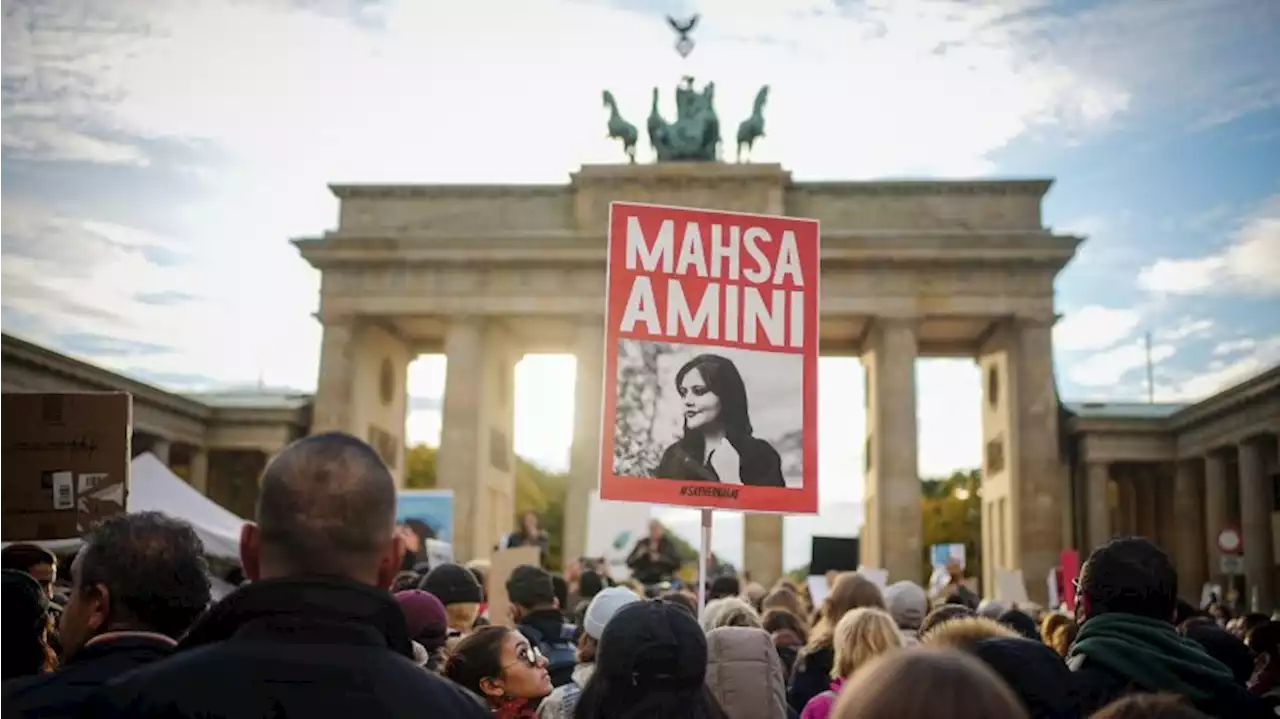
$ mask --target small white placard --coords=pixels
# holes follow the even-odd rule
[[[74,481],[74,474],[69,471],[52,472],[53,506],[54,510],[67,510],[75,508]]]

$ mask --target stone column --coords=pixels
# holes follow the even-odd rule
[[[1204,504],[1207,578],[1211,581],[1218,579],[1222,576],[1220,560],[1221,552],[1218,547],[1218,536],[1228,523],[1228,495],[1226,461],[1222,453],[1214,451],[1206,455],[1203,459],[1205,500]]]
[[[1087,466],[1087,546],[1082,548],[1081,555],[1082,561],[1095,549],[1108,541],[1113,535],[1111,524],[1109,496],[1110,465],[1102,462],[1090,462]]]
[[[769,589],[782,576],[783,562],[783,519],[782,515],[757,514],[744,514],[744,570],[750,573],[751,579]]]
[[[1172,551],[1178,575],[1179,597],[1198,605],[1201,588],[1206,580],[1205,570],[1207,565],[1204,556],[1206,545],[1204,534],[1204,516],[1200,510],[1200,491],[1202,483],[1196,462],[1180,461],[1175,463],[1175,471],[1173,489],[1173,512],[1175,529],[1172,533],[1173,541]]]
[[[208,451],[201,447],[193,447],[190,459],[190,474],[189,481],[192,487],[207,497],[209,493],[208,482],[208,468],[209,462]]]
[[[1241,523],[1246,578],[1248,587],[1246,596],[1252,601],[1256,596],[1258,604],[1253,610],[1270,613],[1272,606],[1271,572],[1273,565],[1271,514],[1273,500],[1271,484],[1264,470],[1260,443],[1256,438],[1241,443],[1238,447],[1240,487]]]
[[[488,557],[503,535],[514,528],[515,458],[512,450],[514,365],[518,357],[502,323],[469,317],[451,320],[445,339],[447,364],[440,448],[437,457],[437,485],[454,491],[454,531],[455,556],[465,559]]]
[[[600,318],[593,318],[582,323],[576,330],[576,349],[574,432],[570,453],[569,484],[565,500],[563,550],[565,563],[569,562],[587,553],[589,507],[591,492],[598,492],[600,475],[603,369],[605,332]]]
[[[356,372],[355,361],[357,348],[354,318],[347,317],[324,319],[316,394],[313,405],[311,433],[334,431],[353,432],[352,398]]]
[[[1062,459],[1058,401],[1052,355],[1052,317],[1016,317],[999,324],[979,349],[979,361],[983,369],[984,402],[983,431],[985,443],[983,501],[1007,502],[1007,522],[1003,532],[991,532],[993,557],[985,558],[984,566],[996,567],[1002,551],[1008,559],[1004,568],[1022,570],[1030,600],[1043,603],[1048,599],[1043,577],[1059,564],[1061,551],[1067,546],[1063,514],[1070,511],[1068,499],[1068,470]]]
[[[891,580],[921,581],[923,532],[918,467],[915,365],[918,351],[915,321],[876,318],[863,347],[862,360],[866,372],[867,440],[866,507],[867,517],[863,532],[862,563],[888,570]]]
[[[366,441],[377,451],[399,484],[404,480],[404,446],[405,422],[408,406],[406,386],[407,369],[414,353],[392,326],[364,318],[330,317],[324,320],[319,373],[313,411],[311,433],[334,431],[345,432]]]
[[[159,459],[166,467],[170,466],[171,452],[171,441],[157,436],[150,444],[149,451]]]

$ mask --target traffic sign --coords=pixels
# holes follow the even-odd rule
[[[1217,544],[1219,549],[1225,554],[1239,554],[1242,549],[1242,540],[1239,531],[1234,528],[1229,527],[1221,530],[1217,538]]]
[[[1220,556],[1220,570],[1222,574],[1229,575],[1242,575],[1245,573],[1244,564],[1244,558],[1240,555],[1225,554]]]

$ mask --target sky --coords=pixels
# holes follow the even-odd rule
[[[3,330],[159,386],[179,391],[254,386],[314,389],[320,333],[314,318],[320,280],[287,240],[332,229],[337,217],[328,182],[564,182],[581,163],[620,162],[622,150],[606,139],[599,91],[610,88],[628,120],[642,124],[655,84],[671,92],[682,73],[717,82],[717,111],[728,124],[747,116],[758,87],[770,85],[766,135],[754,159],[782,163],[800,180],[1033,176],[1057,179],[1044,204],[1047,226],[1089,238],[1058,280],[1055,348],[1060,391],[1064,399],[1145,400],[1145,335],[1150,334],[1157,401],[1193,401],[1280,361],[1280,79],[1280,3],[1257,0],[1072,0],[753,1],[707,0],[472,0],[173,0],[3,0]],[[979,377],[968,360],[918,361],[920,473],[933,477],[980,463]],[[861,499],[862,373],[856,359],[821,360],[820,487],[823,507],[840,512]],[[517,368],[516,451],[550,469],[566,467],[572,419],[573,358],[529,355]],[[411,369],[410,441],[436,441],[445,362],[423,357]],[[681,61],[663,15],[701,13],[692,56]],[[804,562],[812,520],[788,520],[787,564]],[[742,546],[718,542],[717,548],[734,560]],[[665,515],[684,528],[688,514]]]

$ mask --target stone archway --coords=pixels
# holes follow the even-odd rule
[[[400,379],[409,360],[423,352],[442,352],[449,358],[438,476],[456,495],[455,539],[459,556],[486,556],[510,523],[513,503],[511,372],[525,352],[573,352],[579,359],[565,556],[579,556],[585,543],[586,500],[598,465],[606,217],[612,199],[811,217],[822,221],[822,352],[860,356],[868,371],[867,472],[862,562],[887,569],[892,577],[916,577],[923,554],[917,463],[914,359],[923,356],[971,356],[983,366],[984,403],[984,552],[988,574],[997,566],[1045,577],[1068,541],[1068,478],[1060,459],[1050,333],[1054,320],[1053,279],[1073,255],[1080,238],[1052,234],[1042,223],[1040,202],[1052,183],[1043,180],[852,182],[795,182],[781,166],[766,164],[674,163],[670,164],[585,166],[560,185],[344,185],[331,188],[340,201],[339,227],[323,236],[295,241],[305,259],[323,273],[319,317],[325,327],[313,430],[342,429],[395,448],[388,463],[402,475],[405,396],[400,383],[391,402],[381,401],[387,361]],[[755,515],[746,519],[746,567],[757,580],[771,582],[782,570],[781,519]],[[1029,582],[1033,598],[1044,588]]]

